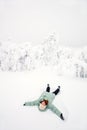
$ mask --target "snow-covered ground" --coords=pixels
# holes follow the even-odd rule
[[[87,83],[87,79],[75,78],[57,76],[54,71],[53,71],[49,68],[40,68],[42,69],[35,70],[31,72],[1,72],[0,75],[0,130],[87,130]],[[56,89],[59,84],[61,87],[61,91],[59,95],[57,95],[53,103],[63,112],[65,117],[65,121],[60,120],[56,115],[48,110],[47,112],[40,112],[37,107],[24,107],[23,104],[26,101],[33,100],[39,97],[40,95],[46,88],[47,83],[49,83],[52,91]]]

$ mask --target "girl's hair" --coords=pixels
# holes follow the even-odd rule
[[[48,100],[44,100],[39,103],[45,102],[46,105],[48,105]]]

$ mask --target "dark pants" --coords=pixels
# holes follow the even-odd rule
[[[60,91],[60,86],[58,86],[58,88],[53,92],[56,96]],[[47,86],[46,91],[49,92],[50,92],[50,87],[48,83]]]

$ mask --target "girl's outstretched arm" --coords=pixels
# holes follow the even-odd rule
[[[62,114],[58,108],[57,108],[52,104],[50,104],[48,108],[53,112],[59,117],[63,120],[64,120],[63,114]]]
[[[33,100],[35,101],[26,102],[22,105],[26,106],[33,106],[38,105],[39,101],[40,100]]]

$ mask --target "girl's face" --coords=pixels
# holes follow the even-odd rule
[[[47,106],[45,102],[46,101],[42,101],[39,106],[40,111],[41,110],[45,110]]]

